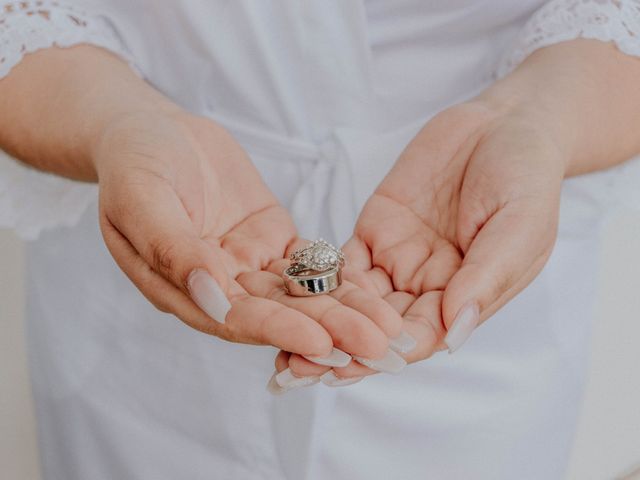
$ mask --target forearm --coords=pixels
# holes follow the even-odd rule
[[[172,113],[179,109],[138,77],[124,61],[102,49],[90,46],[80,46],[66,49],[50,48],[29,55],[0,82],[0,147],[20,160],[40,169],[79,180],[95,181],[97,177],[93,161],[93,152],[107,126],[124,116],[150,113],[154,111]]]
[[[640,59],[623,54],[612,45],[593,40],[577,40],[559,44],[539,50],[533,54],[512,73],[489,88],[480,98],[513,114],[526,116],[548,130],[564,153],[567,160],[566,175],[570,176],[606,168],[624,161],[640,152]]]

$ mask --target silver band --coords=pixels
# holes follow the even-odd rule
[[[294,296],[310,296],[324,294],[331,292],[340,286],[342,282],[341,268],[337,267],[321,272],[310,270],[300,271],[294,266],[289,266],[283,273],[285,288],[288,294]]]

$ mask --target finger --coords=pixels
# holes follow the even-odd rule
[[[152,269],[181,290],[189,292],[189,281],[191,273],[201,270],[207,272],[214,280],[223,292],[227,293],[229,279],[224,266],[219,246],[201,239],[184,207],[169,182],[147,182],[144,186],[128,185],[126,189],[105,192],[101,201],[103,213],[109,223],[125,237]],[[215,318],[222,322],[225,318]]]
[[[396,305],[401,312],[405,308],[403,329],[416,341],[416,346],[408,352],[402,353],[402,357],[409,363],[419,361],[428,358],[438,351],[445,333],[441,312],[442,291],[433,291],[422,295],[417,299],[406,294],[401,295],[391,294],[385,299]],[[342,368],[334,368],[335,373],[341,378],[346,378],[371,375],[377,372],[355,362],[353,362],[346,367]],[[410,297],[412,301],[407,308],[407,302]]]
[[[434,247],[433,253],[429,257],[420,267],[416,272],[413,283],[413,291],[417,294],[434,290],[443,290],[449,281],[459,268],[462,260],[459,251],[451,244],[443,239],[440,239]]]
[[[290,355],[288,352],[280,351],[275,360],[276,370],[267,383],[267,390],[274,395],[280,395],[294,389],[314,385],[320,381],[320,376],[298,376],[293,373],[291,369],[286,366]]]
[[[398,317],[393,309],[384,302],[380,302],[381,293],[376,294],[372,292],[359,292],[367,295],[358,299],[358,295],[354,295],[353,301],[348,298],[354,292],[349,290],[349,284],[345,281],[342,286],[331,293],[331,296],[340,298],[342,291],[348,296],[341,301],[349,304],[353,307],[364,310],[377,321],[383,324],[388,332],[392,335],[388,341],[389,347],[382,357],[372,357],[368,355],[362,355],[352,352],[354,359],[372,369],[389,373],[397,373],[403,369],[407,362],[393,350],[400,349],[409,349],[413,348],[415,341],[405,333],[401,331],[401,324],[397,323]],[[307,244],[300,238],[297,242],[293,242],[287,250],[292,253],[296,248],[300,248]],[[272,264],[275,274],[279,274],[286,264]],[[364,305],[368,303],[373,303],[374,309]],[[334,336],[334,343],[337,341]],[[386,282],[390,284],[388,278]]]
[[[297,354],[291,354],[288,360],[288,368],[290,368],[294,375],[298,377],[313,376],[320,376],[329,371],[332,367],[320,365],[312,362]]]
[[[514,205],[506,207],[494,214],[486,224],[481,228],[471,244],[465,256],[460,270],[456,272],[446,287],[443,302],[443,318],[445,327],[448,331],[445,341],[451,352],[457,350],[467,339],[482,319],[487,318],[490,306],[493,313],[527,285],[520,280],[526,277],[532,278],[540,271],[551,252],[555,237],[555,220],[544,214],[548,211],[537,204],[538,210]]]
[[[308,356],[327,357],[333,350],[333,341],[328,332],[312,318],[297,309],[289,308],[281,303],[262,298],[257,298],[249,294],[232,298],[232,307],[227,316],[227,321],[219,331],[225,338],[238,343],[253,343],[261,345],[271,345],[289,352],[293,352]]]
[[[378,295],[370,293],[350,282],[344,280],[341,286],[330,293],[328,295],[342,304],[354,310],[359,312],[371,320],[389,337],[395,337],[400,334],[402,326],[402,318],[393,308]],[[271,263],[268,268],[268,271],[279,276],[289,265],[289,260],[283,259]]]
[[[372,268],[371,257],[371,251],[364,241],[358,236],[354,235],[346,242],[342,248],[346,260],[348,264],[359,270],[369,270]]]
[[[402,318],[394,308],[381,298],[366,291],[349,282],[343,282],[342,286],[331,292],[331,296],[343,304],[361,313],[373,321],[388,337],[393,338],[397,337],[402,332]]]
[[[268,272],[249,272],[239,275],[237,279],[250,295],[267,299],[280,303],[285,306],[299,311],[309,317],[314,319],[329,333],[336,347],[346,352],[368,358],[380,358],[384,356],[388,347],[388,340],[384,332],[363,314],[342,304],[327,294],[313,297],[296,297],[285,294],[283,279],[278,275]]]
[[[409,362],[413,362],[426,359],[432,356],[438,350],[445,335],[446,331],[442,318],[442,309],[441,311],[443,291],[431,291],[422,295],[413,302],[404,314],[405,323],[403,328],[416,340],[417,346],[412,351],[405,353],[404,358]]]
[[[404,315],[407,310],[416,299],[416,297],[406,292],[396,291],[397,292],[392,292],[384,297],[385,301],[391,305],[400,315]]]
[[[416,346],[409,351],[401,354],[408,363],[424,360],[440,349],[446,331],[441,316],[442,291],[432,291],[424,294],[417,299],[403,292],[395,292],[384,298],[395,306],[400,311],[404,311],[404,323],[403,330],[409,334],[416,341]],[[338,377],[345,378],[368,376],[378,372],[356,362],[353,362],[346,367],[333,369]]]
[[[234,259],[234,263],[239,267],[234,276],[243,271],[250,271],[263,270],[275,258],[284,258],[284,248],[292,238],[296,237],[295,225],[287,211],[279,203],[272,206],[260,209],[258,214],[249,215],[240,223],[235,225],[232,230],[224,234],[220,240],[220,247]]]
[[[120,267],[151,303],[161,311],[174,314],[189,326],[205,333],[214,335],[228,341],[273,346],[305,355],[326,356],[332,350],[332,340],[328,333],[314,320],[295,310],[289,309],[278,303],[258,298],[252,298],[235,282],[230,283],[231,305],[224,324],[215,321],[201,309],[194,304],[186,293],[153,270],[126,239],[116,230],[105,223],[103,230],[105,241],[112,255]]]
[[[341,379],[352,378],[358,378],[368,376],[379,373],[381,372],[370,368],[360,363],[354,361],[345,367],[335,367],[333,370],[336,376]]]
[[[138,253],[128,240],[112,225],[106,217],[102,216],[100,222],[102,233],[107,247],[117,264],[142,293],[158,310],[167,313],[190,310],[181,320],[198,330],[213,333],[220,324],[214,321],[197,307],[193,303],[185,293],[177,288],[173,284],[153,270],[148,264]]]
[[[274,360],[276,372],[280,372],[284,370],[289,367],[288,363],[291,355],[290,353],[282,350],[281,349]]]
[[[345,255],[346,262],[342,272],[344,280],[353,283],[371,294],[378,296],[382,296],[392,288],[391,281],[385,273],[382,277],[371,274],[373,266],[371,262],[371,253],[365,242],[359,237],[354,235],[343,247],[343,251]]]
[[[374,267],[370,270],[364,271],[359,270],[355,267],[346,266],[343,270],[343,280],[353,283],[367,292],[378,297],[383,297],[394,291],[394,286],[388,273],[380,267]]]

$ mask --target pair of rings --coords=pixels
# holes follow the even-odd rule
[[[322,239],[318,239],[304,248],[297,250],[290,255],[291,264],[283,273],[284,285],[288,294],[294,296],[309,296],[325,294],[334,290],[342,284],[342,269],[345,263],[344,255],[340,250]]]

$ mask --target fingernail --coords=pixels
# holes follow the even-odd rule
[[[450,354],[458,350],[467,340],[477,326],[479,321],[479,306],[475,301],[462,307],[456,316],[456,317],[444,340],[449,350]]]
[[[381,359],[367,359],[362,357],[354,356],[353,358],[362,364],[374,370],[387,373],[398,373],[406,366],[406,362],[402,357],[392,350],[388,348],[386,355]]]
[[[291,389],[300,387],[309,386],[319,382],[320,380],[319,376],[314,376],[298,377],[294,376],[289,367],[276,375],[275,374],[275,379],[276,383],[286,391]]]
[[[396,337],[389,340],[389,344],[390,348],[399,353],[407,353],[413,350],[417,345],[417,341],[410,335],[406,332],[402,331],[400,335]]]
[[[266,388],[268,392],[274,395],[280,395],[286,392],[284,389],[278,385],[275,378],[278,372],[274,372],[267,384]]]
[[[320,379],[322,383],[328,386],[335,387],[345,386],[354,384],[362,380],[365,377],[359,376],[360,377],[341,378],[337,377],[333,371],[334,370],[330,370],[322,375]]]
[[[331,353],[327,357],[309,356],[303,356],[308,360],[314,363],[321,365],[335,367],[343,367],[349,364],[351,360],[351,356],[345,352],[339,349],[333,348]]]
[[[215,320],[224,324],[226,315],[231,308],[231,304],[218,284],[209,273],[201,269],[195,269],[189,276],[187,283],[191,297],[198,306],[206,313]]]
[[[320,381],[320,377],[317,376],[313,377],[306,377],[302,378],[294,377],[297,380],[305,380],[305,382],[299,383],[292,383],[284,387],[279,385],[277,380],[278,372],[274,372],[267,384],[266,388],[268,392],[274,395],[281,395],[287,392],[296,388],[313,385]]]

